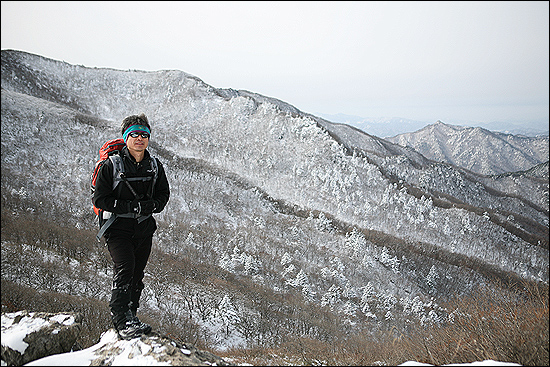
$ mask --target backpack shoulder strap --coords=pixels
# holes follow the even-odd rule
[[[158,164],[157,159],[153,156],[150,157],[151,168],[153,171],[153,176],[152,181],[148,195],[148,196],[151,200],[153,198],[154,186],[155,186],[158,175]]]
[[[151,167],[152,168],[154,175],[154,179],[155,181],[158,175],[158,163],[156,158],[152,156],[150,157]]]
[[[122,157],[118,154],[114,154],[109,156],[110,161],[111,160],[113,167],[113,190],[115,189],[118,184],[122,181],[122,179],[124,172],[124,165],[122,159]]]

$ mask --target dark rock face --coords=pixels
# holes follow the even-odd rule
[[[2,335],[1,358],[8,365],[22,365],[34,360],[42,358],[50,355],[64,353],[71,351],[81,330],[82,315],[77,313],[57,313],[29,312],[24,310],[14,313],[2,315]],[[12,346],[4,345],[5,338],[13,341]],[[15,344],[15,349],[12,349]]]

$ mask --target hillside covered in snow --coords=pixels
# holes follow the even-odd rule
[[[145,112],[152,126],[150,150],[165,166],[171,188],[171,198],[164,212],[156,216],[159,228],[154,238],[154,251],[146,271],[143,312],[156,322],[155,327],[173,331],[186,324],[186,334],[221,350],[232,347],[277,344],[293,335],[329,340],[352,334],[406,329],[413,324],[428,325],[447,321],[451,312],[440,305],[454,295],[468,295],[479,286],[508,285],[520,281],[548,284],[548,180],[524,174],[487,176],[443,162],[432,160],[418,151],[303,112],[289,104],[248,91],[216,88],[183,71],[167,70],[152,72],[90,68],[16,51],[2,50],[2,108],[1,112],[2,176],[2,281],[15,289],[22,287],[96,300],[104,306],[110,291],[111,263],[105,248],[95,241],[96,222],[91,207],[89,179],[102,142],[119,136],[119,125],[125,116]]]

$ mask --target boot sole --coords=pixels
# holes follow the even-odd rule
[[[117,333],[119,337],[120,338],[124,340],[131,340],[136,338],[140,338],[141,336],[145,334],[146,333],[141,332],[139,333],[135,333],[128,335],[123,335],[119,332],[117,332]]]

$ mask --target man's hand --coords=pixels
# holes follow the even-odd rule
[[[134,199],[134,200],[128,203],[128,211],[129,213],[140,214],[141,210],[141,208],[140,203],[138,199]]]
[[[154,200],[147,200],[145,201],[140,201],[141,212],[139,213],[142,215],[148,215],[153,213],[153,212],[156,208],[156,204]]]
[[[128,209],[130,213],[134,213],[140,215],[147,215],[152,214],[156,207],[156,204],[154,200],[146,200],[140,201],[137,199],[135,199],[129,203],[129,207]]]

